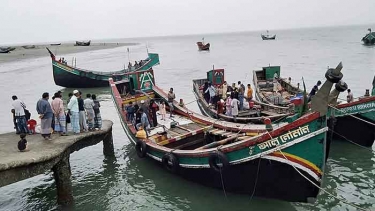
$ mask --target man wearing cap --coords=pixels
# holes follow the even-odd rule
[[[78,101],[77,97],[79,96],[79,92],[78,90],[74,90],[73,93],[73,95],[70,100],[68,104],[68,113],[70,113],[71,117],[71,122],[73,130],[73,131],[75,134],[79,134],[80,133],[79,118],[79,112]]]

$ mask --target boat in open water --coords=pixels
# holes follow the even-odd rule
[[[148,136],[142,136],[142,130],[138,131],[134,123],[127,118],[126,107],[130,102],[141,107],[147,107],[147,101],[168,101],[168,94],[154,84],[153,70],[143,70],[130,73],[137,79],[132,85],[127,81],[117,81],[109,80],[113,98],[124,130],[130,140],[134,144],[138,156],[142,158],[147,157],[154,160],[170,172],[192,181],[208,186],[228,191],[256,196],[296,202],[306,202],[310,199],[317,197],[322,181],[326,158],[326,139],[327,125],[326,117],[328,106],[328,96],[333,84],[329,79],[325,82],[315,98],[313,99],[311,109],[290,123],[282,123],[274,127],[269,127],[270,121],[266,118],[264,124],[255,125],[227,122],[200,115],[191,111],[181,102],[173,101],[168,107],[173,105],[174,116],[161,121],[160,113],[156,114],[158,124],[154,124],[148,131]]]
[[[219,113],[217,109],[217,102],[221,99],[226,99],[226,93],[222,93],[222,88],[224,81],[225,73],[224,69],[214,69],[207,72],[207,78],[193,80],[193,91],[197,101],[198,106],[204,115],[223,120],[232,122],[236,121],[242,123],[263,123],[264,116],[268,118],[274,122],[285,120],[289,116],[293,116],[294,112],[294,108],[285,107],[264,103],[253,99],[250,103],[244,98],[244,110],[240,111],[237,117],[235,118],[224,113]],[[217,96],[214,98],[218,98],[211,104],[210,104],[205,100],[203,91],[205,83],[210,82],[217,90]]]
[[[369,33],[365,35],[362,39],[363,44],[366,45],[374,45],[375,43],[375,32],[373,32],[372,33],[371,28],[368,29]]]
[[[55,55],[47,48],[52,60],[53,74],[54,80],[56,85],[69,88],[85,88],[100,87],[104,87],[108,86],[108,79],[111,78],[115,81],[127,80],[130,84],[134,79],[129,76],[129,72],[135,71],[146,70],[158,64],[159,64],[159,55],[155,53],[148,53],[148,58],[142,60],[141,65],[136,67],[132,67],[132,69],[123,69],[118,71],[108,72],[103,72],[83,69],[71,66],[56,59]]]
[[[209,51],[210,47],[210,43],[205,44],[204,42],[204,38],[202,38],[202,42],[197,42],[197,44],[199,51]]]
[[[87,41],[76,41],[75,47],[76,46],[90,46],[91,42],[91,40]]]
[[[265,35],[261,34],[262,41],[263,40],[275,40],[276,36],[276,35],[271,36],[268,34],[269,32],[267,29],[267,34]]]

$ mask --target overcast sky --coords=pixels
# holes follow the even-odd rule
[[[208,33],[240,31],[254,31],[259,30],[310,27],[321,26],[362,24],[375,23],[375,0],[230,0],[62,0],[58,1],[48,0],[0,0],[0,44],[11,43],[46,42],[71,40],[140,37]]]

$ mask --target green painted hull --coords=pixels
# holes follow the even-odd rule
[[[123,70],[112,72],[103,72],[86,70],[73,67],[59,62],[52,59],[53,74],[54,78],[55,84],[63,87],[74,88],[83,88],[100,87],[104,87],[108,86],[108,81],[110,77],[115,81],[129,80],[129,76],[128,73],[138,71],[147,70],[160,63],[158,54],[149,53],[145,63],[139,68],[135,70],[129,71],[125,69]]]
[[[264,134],[245,140],[233,143],[216,148],[201,150],[173,150],[172,154],[178,158],[178,169],[177,174],[185,178],[211,187],[220,188],[223,184],[219,179],[220,174],[211,168],[209,158],[219,150],[224,154],[229,163],[223,174],[224,178],[225,188],[227,191],[250,194],[256,184],[258,191],[255,196],[279,199],[289,201],[297,201],[306,202],[308,198],[317,196],[319,189],[300,175],[303,175],[313,181],[316,185],[320,186],[323,174],[326,157],[326,131],[328,130],[326,126],[326,116],[321,116],[317,113],[310,113],[300,118],[294,122],[286,126]],[[135,136],[135,130],[133,125],[126,121],[126,115],[122,109],[122,100],[116,86],[111,86],[113,99],[120,117],[123,128],[132,143],[135,144],[139,141]],[[165,155],[171,153],[172,149],[164,147],[152,142],[147,141],[147,156],[163,165],[162,160]],[[257,169],[259,165],[265,166],[261,170]],[[288,194],[283,194],[282,191],[288,191]],[[279,181],[274,181],[276,176]],[[259,180],[259,184],[255,183]]]

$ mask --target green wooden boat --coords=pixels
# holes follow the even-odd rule
[[[362,39],[362,42],[366,45],[374,45],[375,43],[375,32],[371,32],[371,28],[368,29],[369,33],[365,35]]]
[[[328,104],[328,96],[333,83],[328,80],[324,83],[313,104],[312,109],[291,123],[283,123],[273,128],[269,127],[269,121],[265,119],[266,125],[250,125],[221,121],[195,113],[184,106],[182,101],[174,101],[166,108],[174,107],[174,117],[161,120],[159,114],[153,114],[149,116],[151,127],[148,131],[148,137],[142,137],[142,131],[137,131],[135,125],[141,116],[136,114],[135,122],[130,121],[125,109],[130,101],[140,107],[147,108],[153,108],[151,99],[155,101],[167,101],[167,93],[155,85],[149,71],[143,71],[138,74],[147,74],[146,80],[138,79],[139,94],[135,94],[131,96],[122,93],[122,87],[129,86],[129,82],[119,82],[109,81],[112,92],[112,96],[120,117],[121,123],[128,137],[135,146],[139,158],[148,157],[156,161],[168,171],[192,181],[227,191],[289,201],[305,202],[312,198],[317,197],[322,180],[326,157],[326,133],[328,129],[326,123],[326,116]],[[145,106],[145,99],[149,99],[151,107]],[[155,116],[158,123],[155,125]],[[149,86],[144,86],[145,82]]]
[[[159,55],[154,53],[148,53],[148,58],[142,61],[140,66],[135,67],[131,67],[131,69],[124,69],[119,71],[109,72],[104,72],[88,70],[83,69],[71,66],[56,59],[54,54],[47,48],[52,60],[53,73],[55,84],[63,87],[72,88],[85,88],[100,87],[104,87],[108,86],[108,81],[110,77],[115,81],[120,81],[124,80],[130,82],[135,80],[129,77],[129,73],[143,70],[147,70],[152,67],[159,64]]]

